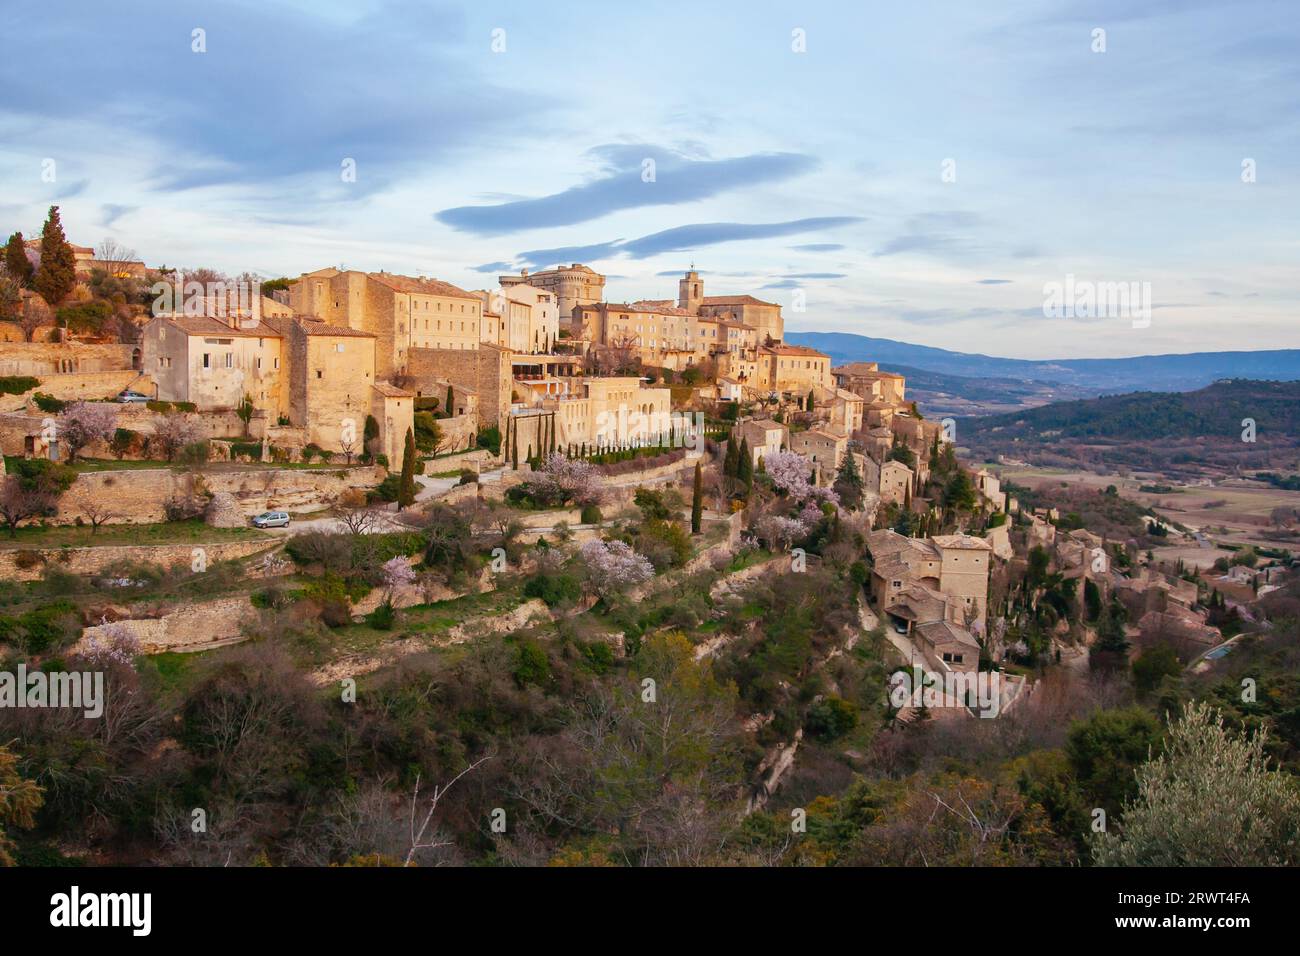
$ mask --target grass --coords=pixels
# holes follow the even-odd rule
[[[333,631],[340,650],[353,653],[370,650],[407,637],[438,638],[469,619],[500,615],[513,610],[523,603],[520,580],[502,582],[498,589],[433,603],[416,605],[400,610],[395,627],[389,631],[377,630],[364,623],[355,623]]]
[[[87,547],[125,545],[132,546],[194,543],[199,544],[210,544],[249,540],[265,539],[270,543],[275,537],[265,532],[251,527],[219,528],[206,525],[201,518],[180,521],[146,524],[120,524],[102,525],[94,534],[88,525],[26,526],[19,528],[15,538],[0,534],[0,548],[32,548]]]

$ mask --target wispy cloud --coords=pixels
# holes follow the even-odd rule
[[[447,208],[435,214],[436,221],[476,235],[498,235],[530,229],[571,225],[593,220],[617,211],[652,206],[675,205],[710,198],[726,191],[783,180],[812,170],[818,165],[812,157],[794,153],[764,153],[719,160],[691,157],[664,148],[642,144],[615,144],[596,147],[588,154],[600,160],[601,174],[591,181],[547,196],[488,205]]]
[[[531,266],[571,261],[597,260],[620,256],[636,259],[645,259],[662,253],[691,250],[733,241],[760,239],[841,227],[861,221],[859,217],[817,217],[774,223],[701,223],[677,227],[630,240],[617,240],[589,245],[530,250],[518,255]]]

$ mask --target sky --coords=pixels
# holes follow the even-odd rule
[[[0,9],[0,230],[37,234],[50,204],[59,204],[70,241],[86,246],[112,237],[151,264],[291,276],[328,266],[434,276],[470,289],[493,286],[498,273],[579,261],[605,274],[610,301],[676,297],[678,275],[694,263],[709,294],[751,294],[784,305],[787,330],[851,332],[962,351],[1037,359],[1300,347],[1300,7],[1295,0],[1078,0],[915,2],[470,2],[287,0],[14,4]],[[1132,283],[1149,290],[1149,315],[1043,314],[1049,286]]]

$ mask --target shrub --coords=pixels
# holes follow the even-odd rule
[[[400,476],[396,474],[388,474],[382,482],[369,492],[367,497],[369,501],[395,502],[398,498],[400,487]]]
[[[40,383],[38,379],[30,376],[0,376],[0,394],[23,394],[37,387]]]
[[[365,617],[366,623],[374,629],[387,631],[392,630],[395,624],[396,612],[390,601],[384,601]]]
[[[577,578],[569,574],[539,573],[528,580],[525,584],[523,592],[526,597],[542,599],[549,607],[554,607],[563,603],[574,603],[581,597],[581,584]]]
[[[841,737],[856,727],[858,719],[857,708],[853,703],[838,697],[826,697],[811,705],[807,713],[805,725],[810,734],[824,740],[833,740]]]
[[[40,410],[53,414],[58,414],[64,411],[68,403],[50,395],[38,392],[33,395],[33,401]]]
[[[595,504],[588,504],[582,508],[580,520],[583,525],[601,524],[603,517],[600,507]]]
[[[541,685],[550,679],[551,674],[549,660],[544,650],[535,640],[523,639],[518,644],[516,660],[512,675],[519,686],[523,687],[529,684]]]
[[[487,425],[479,428],[476,438],[477,447],[488,449],[494,455],[500,455],[501,439],[502,437],[498,425]]]

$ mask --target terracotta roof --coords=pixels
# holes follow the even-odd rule
[[[420,278],[379,272],[368,273],[370,278],[398,292],[470,299],[478,301],[479,297],[450,283],[441,280]]]
[[[751,295],[717,296],[706,296],[700,301],[705,305],[751,305],[774,306],[778,304],[758,299]]]
[[[759,351],[765,351],[773,354],[788,355],[799,355],[829,359],[828,355],[817,350],[808,347],[784,344],[779,344],[768,346],[761,346]]]
[[[373,382],[372,387],[383,396],[394,398],[414,397],[414,393],[410,391],[391,384],[386,382]]]
[[[962,534],[932,536],[932,540],[937,547],[947,549],[976,550],[991,551],[991,546],[984,539]]]
[[[957,643],[975,649],[979,649],[979,643],[967,629],[947,621],[933,621],[916,625],[916,630],[929,642],[936,645],[943,643]]]
[[[281,335],[287,334],[289,323],[296,324],[305,334],[330,337],[355,337],[376,338],[373,333],[341,326],[334,326],[316,317],[295,314],[292,318],[276,316],[264,318],[264,324],[279,331]]]
[[[172,315],[159,317],[164,321],[191,335],[226,337],[253,337],[257,338],[270,337],[278,338],[282,335],[265,320],[250,328],[236,328],[218,319],[207,316]]]

